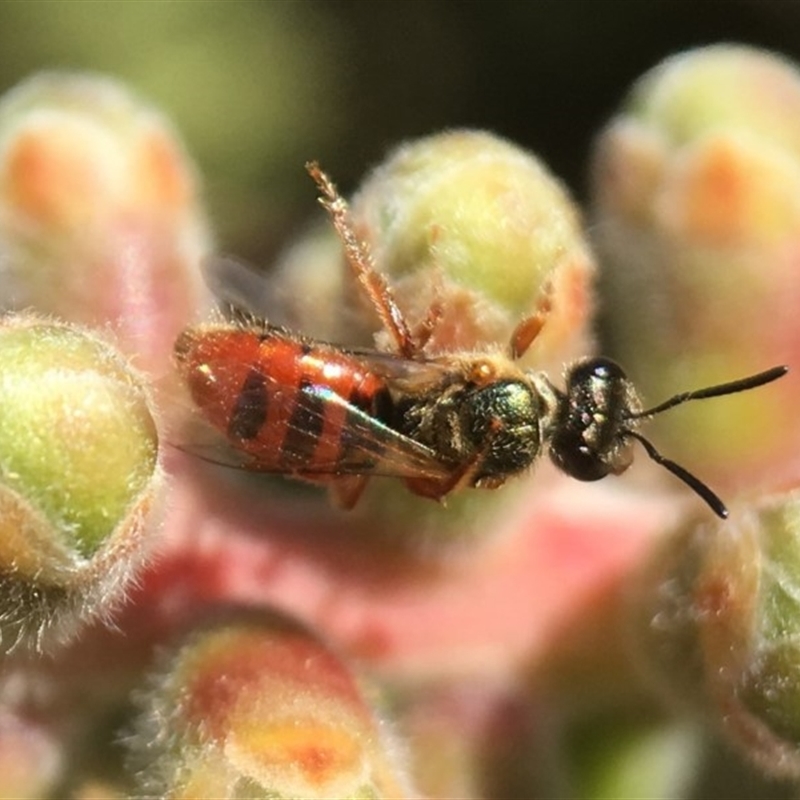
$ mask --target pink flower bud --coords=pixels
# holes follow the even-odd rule
[[[309,633],[287,623],[262,616],[241,619],[199,631],[178,651],[153,691],[133,743],[146,791],[173,798],[263,796],[317,798],[405,798],[414,796],[397,765],[396,754],[361,687],[344,663]]]
[[[699,49],[667,59],[638,82],[624,106],[598,139],[594,164],[595,221],[609,292],[607,328],[612,347],[650,405],[676,392],[735,379],[780,364],[795,364],[800,356],[800,332],[795,320],[800,302],[800,121],[800,72],[791,61],[750,48],[724,45]],[[800,444],[800,428],[795,424],[800,371],[793,370],[775,386],[665,415],[654,426],[656,439],[669,442],[669,456],[689,465],[720,488],[772,488],[798,479],[795,454]]]
[[[197,178],[176,134],[161,115],[132,96],[125,87],[107,78],[53,73],[32,78],[4,97],[0,107],[0,245],[4,254],[0,268],[5,308],[33,307],[88,326],[113,323],[122,348],[139,358],[141,364],[160,376],[167,368],[171,341],[194,314],[204,295],[196,265],[208,247],[209,237],[197,196]]]

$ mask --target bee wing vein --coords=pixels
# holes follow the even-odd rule
[[[317,417],[320,425],[324,422],[324,416],[327,410],[337,406],[346,413],[346,423],[342,426],[340,456],[324,462],[312,462],[302,467],[301,472],[309,474],[355,474],[362,473],[398,477],[442,477],[450,471],[436,456],[435,452],[426,446],[406,436],[344,399],[328,386],[320,385],[309,385],[301,389],[298,404],[302,404],[306,417]],[[314,435],[308,431],[309,438]]]

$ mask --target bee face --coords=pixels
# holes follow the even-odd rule
[[[560,396],[559,405],[549,436],[549,450],[552,461],[565,473],[581,481],[596,481],[610,474],[620,474],[632,463],[632,440],[629,436],[632,415],[639,410],[639,402],[634,389],[621,367],[609,359],[594,358],[579,362],[568,371],[566,385],[566,393]]]

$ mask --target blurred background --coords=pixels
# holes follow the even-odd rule
[[[353,190],[367,170],[398,142],[447,128],[465,126],[487,128],[538,153],[582,201],[587,193],[587,167],[595,134],[611,116],[636,79],[667,56],[688,48],[719,42],[739,42],[775,50],[800,63],[800,2],[785,0],[499,0],[490,3],[443,0],[39,0],[27,3],[0,0],[0,91],[6,92],[28,76],[45,69],[93,71],[118,78],[170,116],[197,164],[220,249],[266,267],[318,210],[313,186],[302,166],[308,159],[318,159],[346,194]],[[709,798],[790,796],[783,788],[763,783],[745,767],[721,754],[701,776],[695,796]]]
[[[313,189],[302,168],[306,159],[317,158],[347,193],[386,150],[404,139],[455,126],[478,126],[507,136],[541,155],[580,199],[585,195],[585,172],[593,137],[639,75],[673,52],[710,42],[735,41],[771,48],[800,61],[800,3],[768,0],[648,0],[597,0],[457,2],[450,0],[175,0],[131,1],[40,0],[32,3],[0,2],[0,87],[5,91],[30,74],[45,69],[93,70],[118,77],[162,109],[177,125],[203,176],[206,198],[222,249],[264,266],[315,210]]]

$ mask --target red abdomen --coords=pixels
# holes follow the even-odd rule
[[[374,416],[388,399],[388,391],[383,380],[364,367],[357,358],[330,346],[296,339],[277,330],[247,329],[221,325],[189,329],[182,334],[176,345],[177,360],[194,401],[208,422],[227,437],[233,445],[253,457],[255,469],[303,473],[305,469],[330,473],[343,453],[343,434],[347,425],[347,407],[326,401],[323,389],[330,390],[348,403]]]

